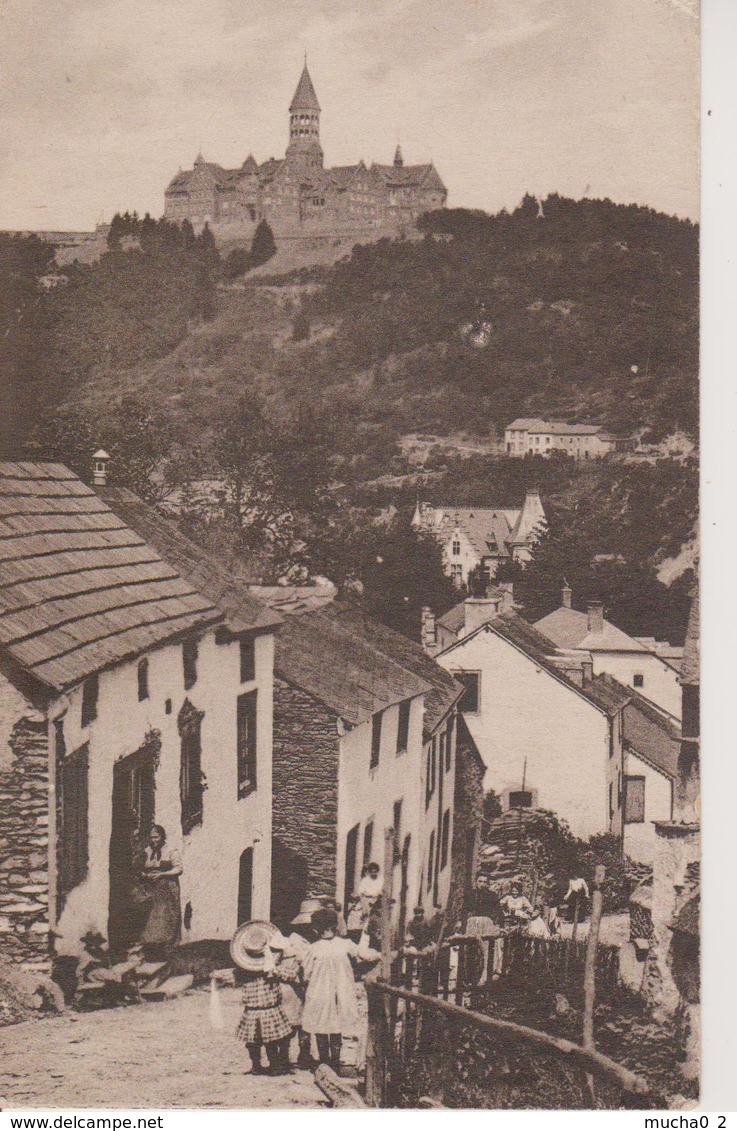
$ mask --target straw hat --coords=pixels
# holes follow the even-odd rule
[[[230,945],[231,957],[236,965],[249,972],[266,972],[273,969],[275,958],[269,942],[278,934],[277,928],[268,921],[252,920],[241,925],[235,933]]]
[[[314,898],[309,898],[302,901],[300,906],[299,913],[291,922],[291,926],[310,925],[312,921],[312,917],[315,912],[323,909],[324,905],[320,899]]]
[[[100,932],[90,929],[79,939],[85,944],[100,945],[106,942],[105,937]]]

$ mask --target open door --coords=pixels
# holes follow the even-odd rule
[[[113,770],[112,821],[109,858],[110,886],[109,899],[108,938],[111,952],[115,958],[124,953],[139,937],[147,909],[135,901],[135,856],[154,823],[155,803],[155,770],[154,753],[149,749],[144,748],[116,763]]]

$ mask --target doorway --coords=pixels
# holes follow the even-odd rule
[[[113,768],[112,821],[109,855],[110,890],[109,895],[108,937],[111,954],[116,957],[124,952],[139,938],[148,908],[136,900],[136,856],[154,821],[155,807],[155,750],[150,746],[144,746],[133,754],[120,760]]]

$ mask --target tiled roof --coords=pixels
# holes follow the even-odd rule
[[[322,611],[287,616],[276,637],[275,671],[278,676],[306,691],[340,717],[353,725],[363,723],[374,714],[396,703],[431,691],[433,685],[388,658],[364,639],[337,623]]]
[[[424,730],[427,738],[433,733],[463,693],[463,689],[450,674],[425,653],[422,646],[373,618],[367,616],[358,609],[339,602],[326,607],[325,615],[337,621],[341,626],[362,637],[374,648],[431,686],[425,700]]]
[[[47,687],[57,691],[73,686],[91,674],[191,630],[222,622],[223,613],[169,562],[165,560],[66,467],[56,463],[0,463],[0,646],[12,663]]]
[[[506,426],[506,430],[524,430],[526,431],[532,428],[538,428],[546,423],[540,418],[517,418]]]
[[[603,426],[598,424],[581,424],[547,421],[541,418],[518,418],[506,426],[506,430],[520,430],[525,431],[529,434],[536,434],[547,433],[555,435],[592,435],[603,432]]]
[[[180,574],[225,614],[227,626],[234,632],[263,631],[273,628],[281,623],[281,617],[270,608],[268,604],[258,600],[246,583],[237,581],[218,561],[181,533],[174,523],[166,519],[132,492],[124,488],[98,487],[98,494],[110,507],[121,518],[164,558],[176,568]]]
[[[441,191],[445,191],[445,187],[439,175],[432,164],[407,165],[399,166],[393,164],[389,165],[382,165],[374,163],[371,166],[371,171],[378,175],[388,187],[418,187],[435,188]]]
[[[465,602],[462,601],[453,607],[437,619],[437,624],[441,626],[456,635],[465,626]]]
[[[436,507],[423,512],[421,519],[421,528],[435,534],[451,533],[457,528],[465,533],[473,547],[480,556],[494,556],[509,557],[509,551],[506,544],[512,529],[517,524],[522,509],[497,508]]]

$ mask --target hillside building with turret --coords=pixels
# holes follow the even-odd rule
[[[320,138],[320,107],[306,61],[289,109],[289,141],[283,159],[271,158],[259,164],[250,153],[239,169],[229,169],[205,160],[200,152],[192,169],[179,171],[167,187],[165,195],[165,218],[175,222],[189,221],[196,227],[204,226],[247,229],[265,219],[276,233],[305,232],[320,234],[339,233],[351,227],[401,230],[412,226],[422,213],[446,206],[447,190],[433,164],[405,165],[401,149],[398,145],[391,165],[360,162],[354,165],[325,168]]]

